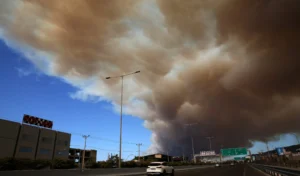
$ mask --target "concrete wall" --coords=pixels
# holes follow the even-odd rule
[[[97,155],[97,151],[95,150],[90,150],[90,156],[89,157],[92,162],[96,162]]]
[[[13,157],[15,149],[15,148],[18,138],[19,131],[21,126],[20,123],[13,122],[5,120],[0,119],[0,158]]]
[[[62,132],[57,132],[56,134],[56,138],[54,150],[53,158],[62,159],[63,159],[67,160],[69,155],[70,142],[71,138],[71,134]]]
[[[40,159],[51,160],[53,155],[54,149],[55,140],[56,136],[56,132],[52,130],[41,128],[38,142],[38,146],[36,154],[36,159]]]
[[[15,157],[18,158],[22,158],[35,159],[35,155],[38,141],[39,135],[39,128],[37,127],[27,125],[23,124],[21,128],[18,140],[18,142]]]

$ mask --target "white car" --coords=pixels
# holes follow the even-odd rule
[[[216,167],[221,167],[221,164],[220,163],[216,163],[215,166]]]
[[[151,162],[146,171],[147,172],[147,176],[156,175],[169,175],[174,176],[174,168],[172,166],[168,166],[166,162]]]

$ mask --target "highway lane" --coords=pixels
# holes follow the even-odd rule
[[[210,168],[200,169],[181,171],[177,171],[175,174],[175,176],[217,176],[259,176],[266,176],[249,166],[245,164],[246,165],[227,166],[226,166],[219,168]]]

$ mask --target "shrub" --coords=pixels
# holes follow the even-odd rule
[[[73,161],[58,159],[54,159],[52,163],[52,168],[55,169],[68,169],[75,168],[76,166],[76,165]]]
[[[87,168],[101,168],[100,163],[94,162],[93,162],[90,161],[86,163],[85,166]]]
[[[112,161],[106,161],[108,162],[102,161],[97,163],[99,168],[112,168],[114,164],[113,163]]]
[[[0,160],[0,170],[36,170],[45,168],[50,166],[51,164],[51,162],[47,160],[38,160],[22,159],[6,158]]]

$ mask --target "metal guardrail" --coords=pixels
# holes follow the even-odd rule
[[[300,176],[300,170],[287,168],[274,166],[266,165],[256,164],[252,164],[250,165],[257,169],[258,169],[272,176]]]

